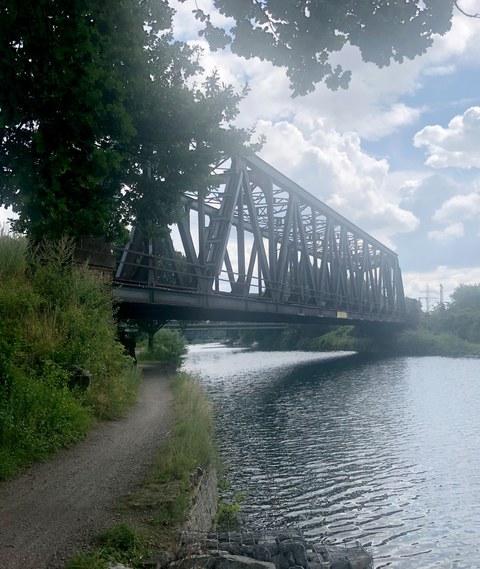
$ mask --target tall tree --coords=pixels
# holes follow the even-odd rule
[[[241,0],[214,0],[214,6],[222,14],[234,19],[233,27],[227,30],[216,27],[210,22],[210,15],[197,8],[193,12],[206,24],[200,34],[205,35],[213,49],[222,48],[229,44],[233,52],[248,58],[256,56],[271,61],[274,65],[286,67],[294,94],[304,94],[314,89],[315,85],[323,80],[330,89],[347,88],[352,73],[332,63],[332,54],[339,51],[347,44],[358,47],[364,60],[382,67],[393,61],[401,62],[406,58],[411,59],[424,52],[432,43],[434,34],[445,34],[450,28],[454,0]]]
[[[147,226],[171,222],[181,192],[192,185],[203,185],[208,182],[209,168],[224,154],[243,145],[250,135],[231,126],[241,96],[212,76],[198,87],[187,87],[199,70],[194,49],[173,40],[171,31],[172,11],[163,0],[68,0],[3,0],[0,7],[0,205],[11,206],[19,214],[16,229],[28,232],[32,238],[47,237],[92,235],[110,240],[117,238],[126,224],[137,218]]]

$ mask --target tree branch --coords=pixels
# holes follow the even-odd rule
[[[272,34],[278,42],[279,37],[274,23],[274,22],[261,1],[262,0],[254,0],[254,4],[261,10],[265,17],[268,23],[268,27],[269,27]]]
[[[454,4],[456,8],[460,11],[460,13],[467,17],[472,18],[480,18],[480,13],[472,14],[465,11],[459,6],[459,0],[454,0]]]

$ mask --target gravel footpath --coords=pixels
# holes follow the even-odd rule
[[[112,508],[122,495],[142,480],[155,453],[167,436],[173,422],[168,376],[154,367],[146,367],[138,402],[126,417],[118,421],[103,423],[97,427],[81,442],[71,449],[63,450],[48,462],[30,468],[15,479],[0,483],[0,569],[40,569],[61,567],[75,551],[85,546],[93,535],[115,521],[116,516]]]

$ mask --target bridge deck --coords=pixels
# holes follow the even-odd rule
[[[210,294],[192,290],[188,291],[123,283],[116,281],[114,287],[114,296],[120,303],[120,316],[127,318],[139,318],[189,320],[207,320],[245,322],[261,322],[317,325],[321,323],[328,324],[352,324],[356,322],[386,323],[398,326],[404,324],[404,319],[401,315],[369,314],[358,312],[283,302],[278,302],[252,295],[248,297],[235,297],[228,293]]]

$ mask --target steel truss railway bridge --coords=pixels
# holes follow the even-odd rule
[[[256,156],[237,156],[229,159],[213,171],[210,187],[187,192],[183,198],[181,216],[167,237],[147,239],[138,226],[133,229],[130,244],[120,253],[114,279],[114,293],[120,302],[120,316],[133,318],[239,321],[285,323],[382,323],[400,325],[406,322],[405,298],[398,258],[395,253]]]

